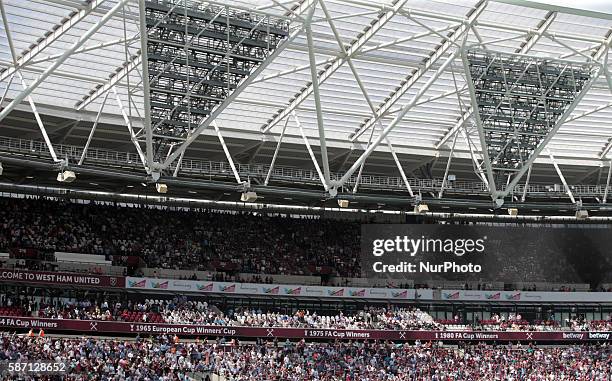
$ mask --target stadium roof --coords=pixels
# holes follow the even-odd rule
[[[187,188],[199,187],[222,193],[251,188],[265,194],[264,183],[285,123],[286,127],[268,186],[280,198],[299,198],[307,194],[318,202],[330,195],[322,185],[304,140],[308,139],[322,174],[325,168],[320,132],[324,132],[331,179],[339,179],[352,166],[353,176],[337,190],[343,198],[366,197],[373,206],[392,196],[413,202],[415,194],[437,199],[451,149],[454,153],[448,172],[456,176],[455,187],[462,192],[445,189],[445,196],[491,201],[476,169],[480,163],[480,141],[468,108],[472,105],[459,49],[472,43],[491,51],[601,64],[603,69],[529,170],[530,184],[548,185],[532,192],[534,197],[559,197],[565,204],[583,198],[594,203],[603,201],[612,144],[612,79],[608,72],[609,47],[612,40],[612,14],[593,10],[581,10],[530,1],[507,0],[371,1],[359,0],[227,1],[233,7],[291,19],[292,37],[248,84],[232,98],[215,119],[219,134],[211,123],[185,150],[182,166],[175,175],[171,165],[162,172],[163,181]],[[66,165],[91,182],[104,182],[111,189],[124,189],[128,182],[151,179],[151,166],[147,172],[139,160],[119,105],[137,110],[145,109],[143,96],[133,93],[128,98],[128,89],[141,81],[139,2],[134,0],[27,0],[2,2],[6,21],[0,33],[0,95],[7,93],[0,117],[0,160],[20,169],[9,173],[11,182],[25,181],[26,167],[44,171]],[[360,157],[371,142],[412,102],[412,106],[387,136],[365,161],[359,189],[353,194]],[[25,88],[32,88],[31,101],[41,118],[38,124],[27,97],[21,102],[9,102],[22,94]],[[54,161],[43,142],[39,124],[43,125],[59,161]],[[100,109],[99,121],[83,163],[78,163]],[[225,143],[241,182],[251,181],[238,187],[223,148]],[[136,112],[129,119],[134,129],[144,126]],[[6,25],[9,30],[19,70],[15,70]],[[310,61],[316,62],[317,80],[313,83]],[[519,183],[515,195],[519,200],[523,189]],[[308,43],[308,28],[312,30],[312,43]]]

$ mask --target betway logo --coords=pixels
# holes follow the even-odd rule
[[[584,334],[580,333],[563,333],[563,339],[582,340],[583,338]]]
[[[609,333],[593,332],[589,332],[588,337],[590,338],[588,339],[601,340],[608,340],[610,336],[610,334]]]

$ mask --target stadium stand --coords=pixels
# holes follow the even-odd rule
[[[150,267],[197,270],[240,271],[246,273],[277,274],[308,274],[316,271],[344,276],[359,276],[359,225],[355,223],[338,224],[333,221],[279,217],[255,216],[249,213],[226,213],[206,211],[174,211],[143,207],[127,208],[105,205],[69,203],[44,200],[2,198],[0,202],[0,217],[3,222],[0,226],[0,251],[12,249],[32,249],[51,252],[66,252],[105,255],[115,264],[126,265],[129,257],[139,256]]]
[[[522,318],[520,314],[511,313],[499,315],[495,314],[490,320],[481,320],[472,324],[463,322],[459,319],[451,320],[435,319],[425,311],[415,307],[388,306],[384,307],[367,307],[361,310],[348,313],[339,312],[331,315],[300,309],[291,314],[241,307],[223,312],[217,307],[203,300],[189,300],[185,298],[161,299],[140,299],[130,298],[124,303],[83,299],[73,300],[58,298],[54,300],[46,300],[27,295],[16,298],[0,293],[0,316],[15,316],[57,319],[90,320],[218,326],[263,327],[324,329],[418,330],[458,330],[511,331],[612,331],[612,314],[605,320],[589,321],[576,315],[563,321],[548,320],[544,321],[538,320],[529,321]]]
[[[41,198],[0,198],[0,251],[9,251],[13,256],[41,260],[27,264],[27,268],[33,268],[42,262],[53,268],[72,268],[81,254],[85,271],[116,273],[118,268],[155,277],[165,274],[180,278],[237,281],[252,281],[256,283],[272,283],[274,277],[304,284],[324,283],[326,279],[337,279],[338,285],[373,285],[386,287],[390,284],[363,278],[360,260],[360,225],[356,222],[329,219],[297,217],[233,211],[183,209],[173,210],[142,205],[122,206],[91,202],[87,203],[58,201]],[[522,267],[528,268],[536,276],[546,268],[560,269],[552,273],[563,274],[562,268],[569,266],[563,258],[550,256],[544,264],[535,265],[526,258],[524,263],[501,264],[494,267],[498,273],[488,273],[486,282],[458,282],[461,289],[502,289],[507,283],[494,281]],[[589,290],[590,284],[537,283],[517,282],[511,289],[576,291]],[[429,284],[420,284],[418,288],[445,287],[433,281]],[[595,291],[605,291],[610,286],[595,285]],[[401,282],[395,281],[391,287],[402,287]]]
[[[567,346],[562,348],[513,345],[508,346],[472,345],[448,348],[429,343],[410,345],[393,345],[389,343],[348,343],[340,342],[323,344],[300,342],[296,343],[260,342],[256,344],[243,344],[233,341],[227,344],[217,343],[183,343],[170,337],[160,336],[152,340],[127,341],[80,338],[33,338],[3,333],[0,351],[0,360],[62,360],[68,366],[64,380],[80,380],[84,377],[95,379],[136,379],[183,380],[195,373],[217,375],[220,380],[355,381],[441,381],[446,380],[469,381],[510,380],[575,380],[608,381],[612,354],[608,346],[586,345]]]
[[[485,0],[0,0],[0,381],[612,381],[612,101],[612,1]]]

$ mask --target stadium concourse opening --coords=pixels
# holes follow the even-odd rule
[[[0,380],[203,381],[612,381],[612,153],[612,5],[530,0],[224,0],[0,0]]]

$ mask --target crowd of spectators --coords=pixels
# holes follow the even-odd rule
[[[186,380],[194,375],[218,374],[229,381],[414,381],[474,381],[521,380],[534,381],[567,380],[609,381],[612,358],[611,347],[596,345],[579,345],[559,347],[547,347],[512,345],[499,346],[478,344],[455,347],[444,347],[434,343],[396,344],[382,342],[284,343],[260,341],[254,344],[193,342],[181,342],[165,336],[144,340],[128,341],[85,338],[34,338],[3,333],[0,339],[0,360],[26,361],[41,360],[67,363],[67,371],[61,378],[66,381],[95,380]]]
[[[324,315],[306,310],[298,310],[292,314],[287,314],[249,309],[240,309],[225,313],[206,302],[185,300],[181,298],[169,300],[146,299],[142,302],[129,301],[125,303],[92,302],[88,300],[70,301],[57,301],[50,303],[38,302],[28,299],[14,300],[8,297],[6,304],[10,306],[18,306],[23,315],[43,318],[62,319],[131,321],[176,324],[192,324],[222,326],[283,327],[297,328],[370,329],[409,330],[443,329],[442,325],[435,322],[429,314],[416,308],[367,308],[352,314],[338,313],[334,315]],[[0,302],[6,300],[0,295]]]
[[[271,275],[318,275],[325,284],[325,279],[350,278],[363,276],[360,260],[360,226],[359,222],[341,221],[315,217],[293,216],[255,212],[217,211],[203,209],[165,208],[154,206],[121,206],[108,203],[56,201],[40,198],[0,198],[0,251],[24,251],[28,254],[62,252],[103,255],[114,264],[130,267],[130,274],[138,274],[141,267],[194,271],[192,279],[196,278],[195,271],[208,271],[223,279],[235,279],[240,274],[249,274],[261,283],[272,283]],[[572,268],[567,257],[557,255],[568,243],[563,240],[551,240],[552,244],[545,252],[534,251],[531,243],[520,239],[520,232],[513,231],[520,248],[491,243],[492,249],[504,255],[489,257],[488,268],[496,269],[496,273],[488,272],[489,280],[511,279],[516,282],[545,278],[545,274],[556,274],[564,278],[560,282],[583,283],[584,279],[576,273],[567,273],[561,270]],[[489,290],[489,284],[479,279],[471,279],[477,284],[466,283],[465,289]],[[602,257],[602,271],[611,266],[608,257]],[[504,259],[509,249],[513,259],[510,263]],[[451,280],[460,275],[445,274]],[[533,285],[522,287],[529,290],[536,289]]]
[[[14,248],[104,255],[116,264],[124,264],[128,256],[140,257],[150,267],[158,268],[220,271],[238,271],[243,273],[307,275],[318,272],[341,276],[360,276],[359,258],[359,224],[345,221],[341,223],[326,219],[285,217],[254,213],[222,212],[206,210],[174,210],[143,206],[129,207],[91,203],[85,204],[35,199],[0,198],[0,252]]]
[[[612,331],[612,314],[608,320],[603,320],[589,321],[583,317],[575,317],[570,319],[566,319],[566,325],[571,329],[577,331],[586,331],[590,330],[607,331]]]
[[[606,320],[589,321],[577,318],[569,319],[563,324],[553,320],[526,321],[520,314],[493,315],[491,319],[479,321],[475,324],[463,324],[458,317],[450,320],[435,320],[430,314],[418,308],[384,307],[369,307],[350,313],[322,314],[302,309],[290,314],[246,308],[224,311],[204,301],[192,301],[185,298],[163,299],[147,299],[140,301],[115,302],[82,300],[77,301],[57,299],[53,302],[36,301],[27,298],[15,299],[2,294],[0,298],[0,308],[15,308],[11,313],[23,316],[58,319],[99,320],[177,324],[189,324],[221,326],[273,327],[327,329],[369,329],[392,330],[450,330],[454,329],[496,331],[547,331],[562,330],[585,331],[612,331],[612,315]]]
[[[345,314],[341,312],[335,315],[321,315],[304,310],[300,310],[292,315],[277,313],[263,313],[251,310],[245,310],[231,315],[233,323],[240,326],[269,327],[316,328],[353,329],[375,329],[398,330],[412,330],[443,329],[442,325],[436,323],[430,315],[417,308],[367,308],[352,314]]]

